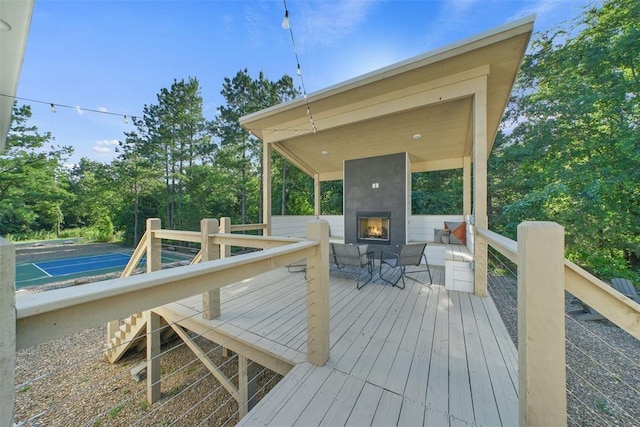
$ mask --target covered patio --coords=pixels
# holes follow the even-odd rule
[[[403,153],[406,159],[406,187],[401,188],[385,179],[379,181],[372,175],[370,186],[382,193],[385,187],[406,192],[404,242],[426,239],[411,235],[411,173],[453,169],[463,169],[463,212],[457,213],[467,220],[469,237],[473,235],[473,227],[487,228],[487,159],[496,135],[518,71],[532,33],[534,17],[527,17],[469,39],[453,44],[311,94],[307,97],[278,105],[241,118],[240,123],[250,132],[263,141],[263,221],[266,225],[266,235],[272,233],[271,184],[271,154],[274,150],[314,179],[314,214],[320,217],[320,182],[332,180],[344,180],[346,162],[362,159],[371,159]],[[486,269],[483,262],[476,262],[474,290],[477,295],[486,295]],[[487,246],[470,238],[466,243],[477,260],[486,259]],[[355,223],[346,207],[351,197],[345,188],[345,230]],[[354,243],[345,235],[345,243]]]

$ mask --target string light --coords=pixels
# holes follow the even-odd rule
[[[0,96],[22,101],[33,103],[45,104],[46,105],[48,104],[52,113],[56,113],[58,108],[62,108],[73,109],[80,114],[83,112],[90,112],[115,116],[123,117],[124,123],[128,125],[129,121],[127,115],[119,113],[80,107],[57,103],[53,103],[46,101],[20,97],[8,95],[0,93]],[[134,120],[136,120],[136,116],[129,116]]]
[[[311,131],[315,134],[317,130],[313,117],[309,103],[303,75],[302,75],[300,63],[294,36],[293,31],[290,25],[289,12],[287,7],[286,0],[283,0],[285,10],[285,14],[282,23],[282,28],[289,31],[291,38],[293,48],[297,66],[296,73],[300,78],[303,92],[304,99],[306,103],[307,107],[307,113],[310,118]],[[298,132],[296,128],[295,132],[296,136]]]

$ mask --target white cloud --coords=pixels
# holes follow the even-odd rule
[[[299,3],[293,4],[301,6],[300,10],[290,10],[291,27],[302,50],[315,45],[331,45],[341,40],[356,30],[365,20],[370,11],[377,5],[378,1],[366,0],[347,0],[343,1],[330,1]]]
[[[118,140],[113,139],[115,140],[106,140],[96,141],[92,149],[95,152],[101,154],[110,154],[114,153],[113,147],[117,146],[119,142],[118,141]]]

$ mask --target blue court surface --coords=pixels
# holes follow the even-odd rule
[[[34,263],[33,265],[50,277],[53,277],[97,270],[125,267],[130,259],[130,255],[119,253],[109,254],[81,257],[43,262]]]
[[[115,272],[122,271],[129,261],[131,255],[126,253],[113,253],[109,254],[102,254],[90,256],[78,257],[47,261],[23,264],[16,266],[16,289],[45,284],[58,281]],[[175,254],[170,255],[162,253],[162,263],[170,263],[178,261],[182,261],[191,258]],[[138,267],[142,266],[147,262],[143,257]]]

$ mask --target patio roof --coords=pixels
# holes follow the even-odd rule
[[[415,57],[311,94],[307,98],[317,129],[314,134],[307,111],[307,102],[302,97],[240,118],[241,125],[311,176],[316,175],[320,181],[342,179],[343,161],[403,152],[409,153],[412,172],[462,168],[465,158],[473,158],[474,125],[473,120],[474,99],[479,87],[486,91],[487,106],[486,140],[490,151],[532,32],[534,17],[530,16],[476,36]]]
[[[13,104],[20,74],[32,15],[34,0],[25,0],[23,1],[4,1],[0,2],[0,26],[0,94],[8,96],[0,96],[0,153],[4,150],[7,135],[9,130]],[[9,28],[4,24],[8,24]]]

